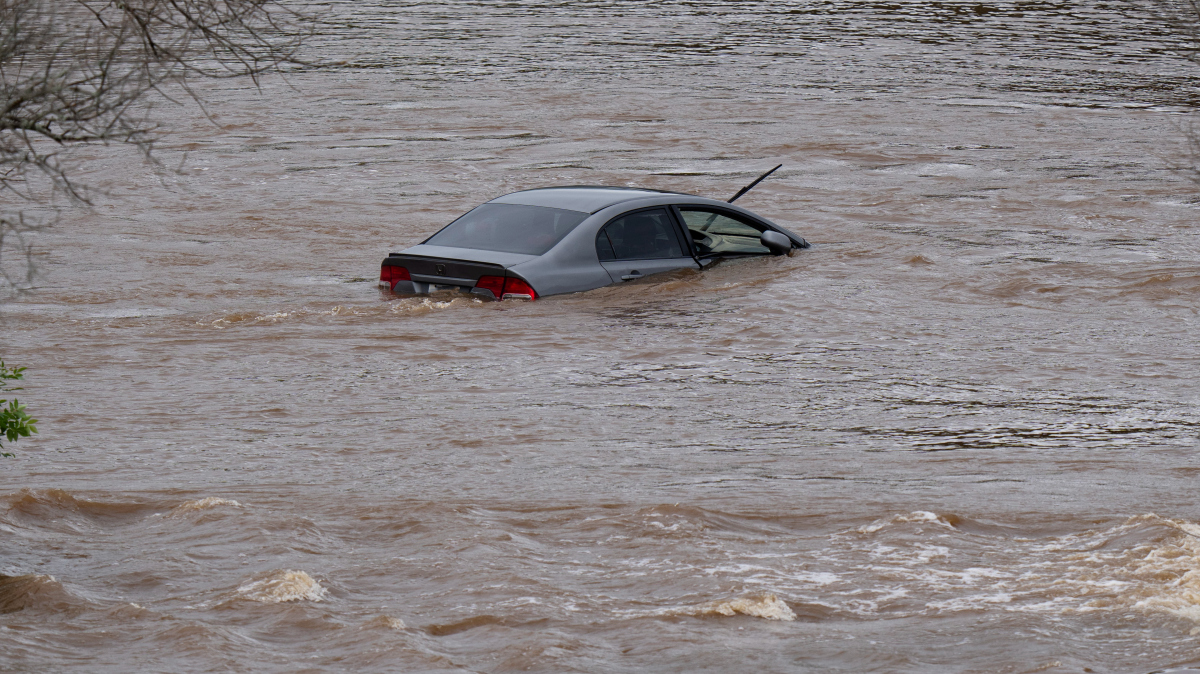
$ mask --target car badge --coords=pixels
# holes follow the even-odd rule
[[[446,269],[445,265],[441,264],[437,264],[435,268],[437,275],[444,276],[446,275]]]

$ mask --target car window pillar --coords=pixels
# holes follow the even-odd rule
[[[677,230],[677,235],[681,237],[682,242],[695,262],[702,267],[704,266],[700,259],[698,250],[685,221],[683,218],[678,205],[671,205],[669,209],[675,221]]]

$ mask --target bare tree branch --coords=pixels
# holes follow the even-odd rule
[[[1184,47],[1180,55],[1194,62],[1200,63],[1200,0],[1154,0],[1154,5],[1160,15],[1174,33],[1185,38]]]
[[[257,85],[262,75],[303,63],[298,52],[317,21],[277,0],[0,0],[0,286],[0,296],[29,285],[34,270],[26,243],[30,234],[46,223],[26,216],[24,207],[47,204],[60,194],[72,205],[91,205],[90,190],[72,180],[63,152],[73,146],[88,143],[136,145],[148,158],[162,131],[149,114],[155,100],[175,101],[171,89],[200,102],[191,82],[198,79],[248,77]],[[14,254],[21,261],[16,272],[4,265]]]

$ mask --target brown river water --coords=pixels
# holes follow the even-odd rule
[[[1146,6],[1128,2],[609,2],[334,3],[310,54],[334,65],[273,80],[206,84],[211,122],[190,105],[156,112],[173,130],[157,171],[123,148],[81,148],[77,178],[108,192],[37,238],[38,288],[0,310],[0,356],[29,368],[22,395],[42,429],[0,466],[0,671],[540,671],[1149,672],[1200,667],[1200,400],[1198,187],[1177,171],[1197,73]],[[398,297],[376,287],[379,263],[482,201],[522,188],[575,184],[635,185],[725,198],[776,162],[785,168],[738,201],[815,243],[797,256],[739,261],[575,295],[489,304],[461,295]]]

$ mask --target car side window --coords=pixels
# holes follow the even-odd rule
[[[653,259],[688,257],[681,246],[673,220],[666,209],[652,209],[628,214],[613,220],[599,231],[596,241],[597,253],[600,261],[613,260]]]
[[[760,237],[765,228],[742,218],[716,211],[698,208],[680,207],[680,212],[700,255],[725,254],[770,254],[770,250],[760,242]]]

